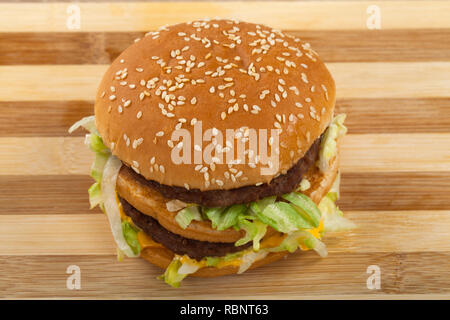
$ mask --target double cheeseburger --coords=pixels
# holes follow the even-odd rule
[[[89,190],[91,207],[99,205],[108,217],[120,256],[141,257],[166,270],[161,278],[174,287],[186,276],[211,277],[238,273],[267,264],[297,250],[316,250],[322,257],[328,254],[321,238],[324,231],[345,229],[352,226],[335,204],[339,194],[338,151],[340,139],[347,131],[343,123],[345,115],[334,115],[335,99],[335,84],[327,68],[308,44],[295,37],[265,26],[231,20],[201,20],[161,28],[138,39],[113,62],[102,79],[95,101],[95,115],[81,120],[71,128],[70,132],[81,126],[89,131],[85,141],[96,154],[90,173],[96,181]]]

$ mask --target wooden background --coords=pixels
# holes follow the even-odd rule
[[[67,25],[69,2],[43,2],[24,3],[0,0],[0,298],[272,298],[276,299],[323,298],[450,298],[450,1],[421,1],[241,2],[122,2],[107,1],[78,3],[81,13],[81,30],[68,30]],[[92,182],[88,174],[92,155],[83,144],[82,132],[69,136],[66,129],[79,118],[93,113],[93,101],[97,85],[108,64],[138,36],[161,25],[204,17],[230,17],[262,23],[291,32],[309,42],[327,63],[337,82],[337,110],[348,114],[349,135],[345,139],[342,152],[342,198],[339,205],[360,228],[344,235],[330,235],[325,238],[330,253],[328,258],[321,259],[313,253],[296,254],[283,261],[240,275],[211,279],[186,279],[180,289],[172,289],[154,278],[162,272],[142,260],[133,259],[117,262],[112,238],[105,216],[98,210],[88,211],[87,188]],[[78,265],[81,269],[81,290],[67,290],[66,284],[68,265]],[[366,286],[368,265],[378,265],[381,269],[381,290],[369,290]],[[381,8],[381,30],[368,30],[366,23],[370,4]]]

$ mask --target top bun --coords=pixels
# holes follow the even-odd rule
[[[168,26],[147,34],[124,51],[111,65],[104,76],[98,90],[95,107],[96,125],[105,143],[119,159],[146,178],[166,185],[205,190],[231,189],[248,185],[268,183],[275,177],[284,173],[303,157],[316,138],[320,136],[331,121],[335,103],[335,84],[327,68],[310,46],[299,39],[265,26],[231,20],[203,20]],[[258,134],[258,143],[266,146],[268,155],[277,155],[278,165],[263,174],[261,169],[271,166],[270,162],[261,163],[254,155],[259,153],[259,149],[246,154],[244,162],[227,163],[225,155],[226,148],[225,139],[227,129],[235,129],[237,138],[245,140],[250,129],[267,129],[269,138],[272,134],[270,129],[279,129],[279,146]],[[224,155],[221,163],[194,162],[194,146],[202,139],[194,141],[194,123],[197,129],[201,121],[203,134],[209,129],[213,134],[222,133],[223,139],[216,135],[217,142],[213,140],[218,155]],[[191,159],[190,163],[177,164],[173,161],[172,152],[179,154],[181,150],[190,150]],[[178,129],[186,129],[192,137],[190,145],[187,140],[182,144],[171,135]],[[211,140],[204,137],[202,150],[206,153]],[[249,163],[250,154],[253,160]]]

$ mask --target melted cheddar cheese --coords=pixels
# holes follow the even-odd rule
[[[137,237],[137,238],[142,250],[143,249],[149,247],[164,247],[159,243],[155,242],[151,237],[144,232],[143,231],[139,231]]]

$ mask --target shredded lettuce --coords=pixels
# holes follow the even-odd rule
[[[306,219],[289,203],[280,201],[272,204],[267,205],[264,209],[258,211],[256,206],[252,206],[252,210],[256,210],[256,214],[259,220],[270,226],[276,230],[283,233],[288,233],[300,229],[310,229],[314,226]]]
[[[102,178],[103,170],[108,159],[110,155],[111,154],[97,153],[96,153],[94,162],[93,163],[91,167],[90,175],[96,182],[100,182]]]
[[[338,207],[335,202],[339,199],[340,195],[340,171],[338,174],[332,186],[326,196],[319,203],[318,207],[322,214],[325,232],[332,232],[345,231],[356,228],[356,225],[351,221],[345,218],[343,213]]]
[[[316,238],[310,233],[306,231],[299,230],[291,233],[285,238],[279,246],[272,248],[268,248],[267,251],[274,252],[287,251],[291,253],[295,252],[299,247],[304,246],[309,249],[313,249],[322,257],[328,256],[325,245],[318,239]]]
[[[139,244],[138,238],[138,234],[139,230],[133,226],[132,225],[132,224],[127,221],[122,221],[122,231],[125,239],[128,244],[134,253],[134,254],[138,255],[140,253],[141,249],[140,242]]]
[[[189,224],[194,220],[201,221],[202,219],[199,206],[189,206],[179,211],[177,215],[175,216],[175,220],[181,228],[186,229]]]
[[[310,198],[305,195],[301,193],[292,192],[288,194],[282,195],[283,199],[288,200],[303,218],[311,222],[314,227],[318,227],[320,223],[321,217],[321,213],[316,205]]]
[[[90,206],[91,209],[98,205],[103,209],[101,197],[101,181],[105,165],[111,154],[110,150],[104,145],[103,141],[98,132],[95,125],[95,116],[89,116],[80,120],[70,127],[69,132],[70,133],[81,127],[85,128],[90,134],[86,134],[85,142],[94,153],[95,151],[95,159],[91,167],[90,175],[96,181],[88,190]]]
[[[72,125],[68,130],[69,133],[71,133],[75,131],[77,129],[81,127],[85,128],[88,132],[97,134],[98,136],[98,132],[95,123],[95,117],[93,114],[92,116],[88,116],[83,118]]]
[[[181,282],[188,274],[181,274],[177,271],[181,268],[182,264],[180,260],[179,256],[175,256],[175,257],[169,265],[162,276],[158,277],[158,279],[164,280],[166,283],[173,287],[177,288],[179,287]]]
[[[238,246],[243,245],[253,240],[253,250],[258,251],[260,247],[260,241],[266,233],[267,229],[267,225],[264,223],[258,220],[248,216],[243,216],[239,218],[239,222],[238,224],[239,228],[245,231],[246,235],[242,238],[235,242],[235,245]]]
[[[211,222],[214,229],[220,230],[224,230],[237,225],[238,221],[238,217],[243,214],[244,214],[247,209],[246,205],[241,204],[239,205],[235,205],[225,208],[218,207],[212,208],[203,208],[203,211],[206,216]]]
[[[320,211],[312,200],[305,195],[297,192],[293,192],[282,196],[286,201],[276,201],[276,196],[267,197],[247,205],[235,205],[228,207],[204,207],[200,209],[203,216],[207,219],[211,221],[212,228],[218,230],[224,230],[232,227],[237,230],[245,230],[245,236],[235,243],[236,246],[242,245],[252,241],[254,250],[259,250],[259,246],[260,241],[265,235],[268,225],[280,232],[284,233],[315,228],[319,226],[321,219],[321,215]],[[196,209],[200,207],[192,206],[182,210],[176,215],[176,220],[180,226],[184,229],[190,224],[192,220],[200,220],[201,215]]]
[[[329,165],[330,161],[337,153],[337,142],[338,138],[345,135],[348,129],[344,125],[344,123],[346,116],[345,114],[340,114],[335,116],[331,123],[325,132],[322,140],[320,145],[319,154],[319,158],[316,164],[321,171],[325,172],[329,169]]]
[[[110,156],[105,166],[105,167],[101,184],[101,191],[103,200],[104,210],[110,224],[110,227],[115,241],[120,250],[129,257],[134,257],[138,256],[129,245],[126,240],[123,230],[120,210],[117,202],[116,191],[116,183],[118,174],[122,164],[120,160],[114,156]]]
[[[333,232],[344,231],[352,229],[357,226],[351,221],[347,219],[343,216],[343,212],[338,208],[334,201],[334,197],[331,192],[323,198],[319,204],[319,208],[322,212],[324,224],[324,232]]]
[[[90,206],[90,210],[91,209],[98,205],[102,203],[103,200],[101,191],[101,187],[100,182],[95,182],[88,190]]]
[[[246,271],[250,268],[253,263],[266,257],[269,252],[266,250],[260,250],[262,251],[254,252],[252,251],[248,253],[243,255],[241,259],[241,263],[238,270],[237,274],[240,274]]]

